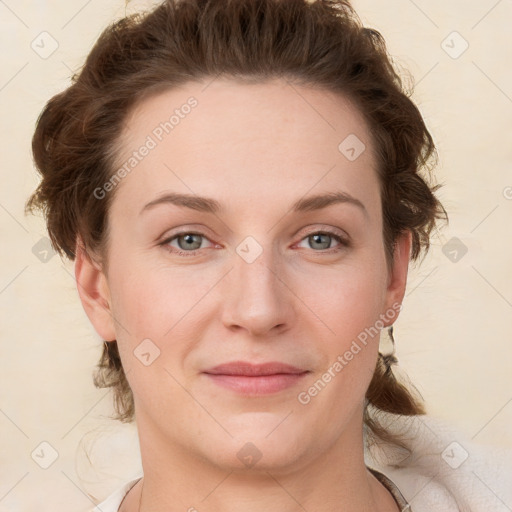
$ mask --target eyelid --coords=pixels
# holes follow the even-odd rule
[[[341,229],[330,226],[314,225],[304,227],[295,235],[300,237],[294,246],[298,244],[308,237],[317,234],[324,234],[332,237],[338,240],[340,247],[348,247],[350,244],[350,238],[348,234]],[[177,228],[180,230],[162,238],[164,239],[157,244],[162,246],[171,253],[181,255],[192,256],[197,255],[198,252],[205,248],[186,251],[177,248],[169,249],[169,244],[181,235],[187,234],[200,236],[206,239],[215,245],[220,245],[212,241],[208,235],[200,230],[184,227],[186,228]],[[316,251],[310,250],[319,254],[327,254],[339,250],[338,247],[339,246]]]
[[[343,229],[337,228],[333,226],[321,224],[311,224],[303,228],[298,232],[297,232],[296,236],[301,236],[300,240],[302,240],[304,237],[319,233],[324,233],[330,235],[334,235],[338,236],[348,243],[350,242],[350,237]]]
[[[295,246],[301,243],[309,237],[317,234],[321,234],[329,236],[334,239],[338,242],[338,246],[331,247],[326,249],[318,250],[309,249],[309,252],[320,255],[325,255],[338,253],[338,252],[351,246],[351,244],[348,236],[340,234],[338,231],[332,229],[317,229],[307,233],[303,236],[301,236],[299,241],[293,246]]]
[[[158,239],[159,241],[157,242],[159,245],[167,243],[173,239],[181,235],[188,234],[199,235],[211,241],[211,235],[207,233],[210,231],[205,226],[195,227],[194,228],[194,224],[189,226],[179,227],[174,230],[172,229],[167,231]]]
[[[219,245],[214,242],[210,239],[208,235],[203,232],[197,230],[191,229],[183,229],[166,236],[165,236],[161,242],[158,242],[158,245],[161,246],[166,250],[172,254],[184,255],[189,256],[193,256],[203,249],[196,249],[188,251],[182,250],[178,248],[172,247],[173,250],[169,249],[170,243],[178,238],[182,235],[188,234],[193,235],[198,235],[212,243],[214,245]]]

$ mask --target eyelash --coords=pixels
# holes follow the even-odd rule
[[[162,241],[159,245],[172,254],[176,254],[185,257],[196,256],[201,249],[196,249],[188,251],[184,251],[173,247],[172,250],[168,244],[181,236],[188,235],[197,235],[209,239],[204,233],[192,231],[183,231],[172,236]],[[343,237],[333,231],[325,230],[315,231],[304,236],[300,241],[301,242],[305,239],[318,234],[327,235],[339,242],[340,245],[332,248],[315,251],[313,251],[322,254],[330,254],[335,253],[349,246],[349,242]]]

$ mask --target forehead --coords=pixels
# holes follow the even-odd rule
[[[375,191],[376,183],[375,161],[369,131],[363,116],[347,98],[323,89],[293,85],[283,80],[276,80],[254,84],[239,83],[231,80],[218,78],[210,81],[188,83],[178,88],[162,91],[139,102],[126,118],[119,145],[117,168],[124,167],[126,171],[115,192],[134,205],[166,189],[215,197],[230,192],[232,202],[265,197],[270,200],[289,195],[296,198],[310,190],[314,192],[343,189],[354,195],[367,196]]]

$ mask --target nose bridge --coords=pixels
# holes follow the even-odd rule
[[[289,293],[283,282],[283,277],[279,275],[280,264],[278,251],[273,250],[271,246],[264,247],[252,237],[247,237],[237,246],[233,259],[234,268],[230,275],[227,294],[229,300],[225,301],[224,320],[227,326],[237,325],[248,330],[253,334],[264,334],[276,326],[289,323],[290,306],[291,308]]]

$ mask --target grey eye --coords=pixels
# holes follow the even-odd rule
[[[327,234],[319,233],[317,234],[309,235],[308,240],[313,240],[313,244],[312,246],[314,249],[316,244],[318,244],[316,247],[317,248],[321,249],[325,249],[329,248],[330,244],[330,240],[331,236]],[[321,246],[319,247],[318,247],[319,244]]]
[[[175,238],[177,239],[179,248],[186,250],[188,249],[193,250],[200,249],[203,236],[198,234],[186,233],[188,234],[179,235]],[[184,239],[184,243],[180,242]]]

